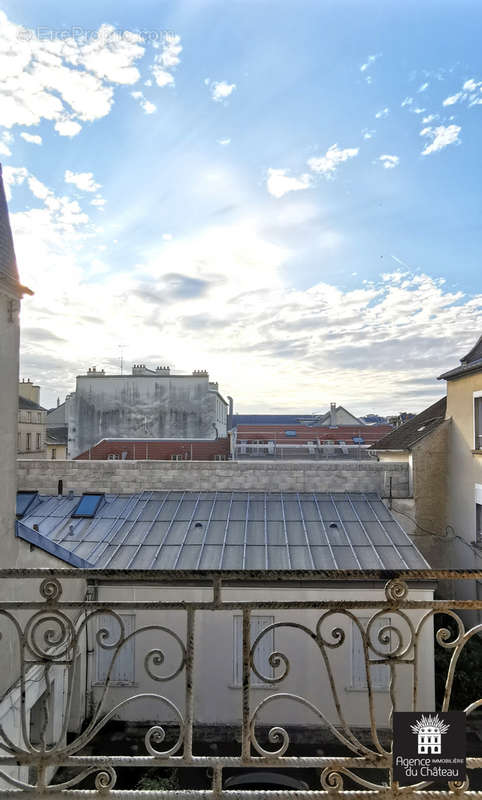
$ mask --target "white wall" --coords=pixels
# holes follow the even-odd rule
[[[195,661],[196,722],[215,724],[239,724],[241,716],[241,689],[233,685],[233,614],[239,612],[223,611],[197,611]],[[275,649],[284,652],[291,661],[291,670],[286,680],[272,688],[252,688],[252,705],[273,692],[293,692],[307,698],[324,712],[334,724],[338,723],[321,655],[317,647],[307,634],[292,628],[280,628],[275,631]],[[136,693],[148,691],[164,694],[182,710],[184,706],[184,672],[168,683],[152,681],[144,671],[144,657],[152,648],[159,648],[165,652],[165,663],[158,669],[162,675],[174,668],[180,652],[168,635],[149,631],[135,636],[135,686],[114,686],[109,689],[107,708]],[[367,692],[353,690],[351,672],[352,624],[345,615],[337,614],[329,618],[323,629],[328,640],[333,628],[338,626],[346,631],[346,642],[338,648],[327,651],[332,664],[341,703],[348,722],[355,726],[368,726]],[[297,588],[269,589],[223,589],[223,600],[287,601],[329,599],[338,600],[381,600],[385,597],[382,589],[355,588],[301,590]],[[419,709],[430,710],[434,708],[433,657],[433,628],[430,620],[420,638]],[[312,712],[292,701],[280,700],[268,706],[259,722],[269,724],[317,725],[320,721]],[[162,600],[182,599],[207,599],[212,595],[206,590],[136,587],[122,587],[122,600],[157,599],[162,591]],[[129,704],[119,713],[119,718],[133,721],[146,720],[173,721],[173,716],[164,707],[149,700]],[[157,612],[139,611],[136,618],[136,627],[162,624],[176,631],[185,640],[186,614],[181,611],[166,611],[161,618]],[[274,614],[276,622],[297,622],[314,629],[321,613],[314,611],[272,611],[260,610],[252,613],[265,615]],[[410,710],[411,668],[402,665],[398,670],[397,696],[400,710]],[[378,725],[388,725],[389,696],[387,691],[376,691],[375,706]],[[108,600],[119,598],[119,590],[112,587],[100,587],[99,599]],[[431,600],[432,590],[420,589],[411,592],[414,599]],[[370,609],[357,612],[361,619],[371,617]],[[407,612],[414,622],[421,618],[420,612]],[[94,687],[94,697],[98,700],[102,692],[101,687]],[[393,612],[385,612],[394,622],[397,615]],[[402,624],[406,637],[407,628]]]

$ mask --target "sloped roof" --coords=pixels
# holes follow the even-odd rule
[[[434,430],[445,419],[446,409],[446,397],[443,397],[423,411],[375,443],[372,448],[374,450],[409,450],[415,444]]]
[[[452,380],[475,372],[482,371],[482,334],[471,349],[461,360],[461,365],[440,375],[438,379]]]
[[[314,415],[309,414],[305,415],[298,414],[294,415],[286,414],[233,414],[230,419],[231,427],[242,425],[288,425],[301,424],[305,422],[315,423],[318,418]]]
[[[285,425],[237,425],[237,442],[254,440],[294,445],[313,441],[328,442],[335,442],[344,441],[350,445],[353,439],[363,439],[364,444],[372,444],[393,429],[389,424],[368,426],[364,425],[342,425],[332,428],[322,425],[314,426],[308,425],[289,424]]]
[[[47,439],[49,444],[67,444],[68,440],[68,428],[65,426],[61,426],[57,427],[47,427]]]
[[[31,410],[46,411],[46,409],[41,406],[37,403],[29,399],[19,395],[18,408],[24,410]]]
[[[22,519],[17,521],[17,535],[76,567],[95,568],[176,570],[218,569],[227,570],[380,569],[427,569],[427,562],[375,493],[188,492],[176,491],[145,491],[137,494],[104,495],[92,518],[72,518],[81,496],[38,496],[28,507]]]
[[[17,265],[14,248],[13,240],[9,218],[6,196],[3,181],[2,168],[0,163],[0,279],[6,282],[9,289],[20,295],[24,293],[32,294],[32,291],[20,285]]]

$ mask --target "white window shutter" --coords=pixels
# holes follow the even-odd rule
[[[134,644],[134,636],[121,647],[114,664],[110,677],[110,683],[133,683],[135,678],[134,659],[135,655]],[[97,659],[97,683],[105,683],[115,650],[103,648],[99,643],[96,647]],[[108,645],[117,640],[119,633],[119,626],[113,617],[109,615],[99,615],[97,630],[105,629],[109,631],[109,635],[106,640]],[[124,624],[125,638],[135,630],[135,615],[120,615]]]
[[[352,622],[352,688],[361,689],[367,689],[365,658],[362,637],[356,624]],[[389,685],[390,674],[388,665],[384,664],[372,664],[367,666],[370,670],[371,684],[373,689],[387,689]],[[378,651],[388,653],[390,649],[390,641],[385,645],[379,642],[378,637],[379,631],[390,624],[390,618],[379,617],[372,625],[370,639]],[[359,622],[366,631],[369,620],[360,618]],[[370,648],[367,655],[371,660],[378,657]]]
[[[234,616],[233,621],[233,681],[234,685],[238,686],[242,685],[243,669],[242,628],[242,616]],[[261,675],[268,677],[273,677],[274,672],[269,662],[269,657],[274,650],[274,630],[272,630],[262,637],[257,646],[254,656],[256,667]],[[274,617],[253,615],[250,621],[250,647],[253,644],[259,634],[268,626],[274,623]],[[251,676],[251,685],[264,685],[258,676],[252,671]]]

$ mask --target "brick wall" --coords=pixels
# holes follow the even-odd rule
[[[64,491],[71,489],[77,492],[98,490],[108,493],[128,493],[142,490],[165,489],[192,491],[200,490],[207,491],[325,491],[340,492],[347,491],[378,492],[385,497],[388,493],[389,479],[392,478],[392,492],[394,497],[407,497],[409,492],[408,464],[373,462],[279,462],[252,463],[241,461],[216,462],[121,461],[44,461],[18,460],[18,488],[52,492],[56,492],[59,478],[63,480]]]

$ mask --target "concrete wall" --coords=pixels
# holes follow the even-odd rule
[[[74,458],[104,438],[213,438],[227,435],[227,406],[210,382],[208,374],[188,376],[151,375],[119,376],[90,375],[77,377],[75,394],[69,403],[69,457]]]
[[[18,298],[7,290],[0,276],[0,371],[2,376],[0,386],[0,438],[2,449],[2,456],[0,460],[0,544],[2,556],[2,566],[7,567],[15,566],[18,548],[14,536],[16,480],[17,434],[19,343],[19,327],[18,312],[20,305]],[[9,310],[9,303],[13,304],[13,311]]]
[[[383,496],[388,494],[389,480],[391,476],[393,497],[407,497],[409,493],[408,464],[393,463],[387,464],[371,461],[291,462],[235,462],[96,461],[38,462],[18,460],[18,480],[20,489],[34,489],[44,492],[57,492],[58,479],[62,478],[65,491],[72,489],[77,492],[98,490],[110,493],[125,493],[155,489],[222,491],[322,491],[342,492],[347,491],[378,492]]]
[[[194,667],[195,719],[199,724],[238,725],[241,717],[241,687],[234,684],[233,665],[234,656],[233,617],[238,611],[200,612],[196,616]],[[289,692],[304,697],[320,709],[333,724],[339,725],[325,666],[319,649],[305,632],[288,627],[275,629],[274,648],[286,655],[290,662],[289,674],[283,682],[251,690],[252,710],[264,697],[281,692]],[[164,675],[172,673],[179,664],[180,649],[167,634],[152,629],[135,635],[135,686],[112,686],[108,691],[106,709],[137,693],[152,692],[163,694],[184,710],[184,672],[169,682],[159,684],[146,674],[144,660],[148,651],[159,650],[166,656],[162,666],[149,665],[155,674]],[[345,614],[332,614],[320,630],[328,642],[334,642],[330,632],[337,626],[345,632],[345,640],[340,647],[325,650],[332,668],[341,707],[349,725],[368,727],[369,723],[367,690],[352,688],[352,622]],[[384,589],[346,585],[335,589],[327,588],[313,589],[269,587],[262,589],[250,587],[223,589],[223,601],[241,602],[342,600],[385,601]],[[433,623],[430,619],[422,631],[419,643],[419,708],[434,710]],[[319,717],[299,703],[280,698],[268,705],[259,718],[260,724],[299,725],[322,726]],[[119,713],[120,718],[134,721],[157,720],[161,723],[175,720],[164,703],[151,700],[128,703]],[[174,631],[185,641],[186,615],[180,611],[165,611],[160,621],[156,612],[137,611],[135,629],[161,624]],[[159,594],[158,587],[125,586],[121,588],[106,586],[99,588],[99,600],[109,602],[122,596],[122,600],[151,600]],[[315,631],[320,611],[268,610],[258,609],[252,614],[274,616],[274,622],[297,622]],[[411,668],[402,666],[397,672],[397,709],[410,710],[412,677]],[[162,587],[162,600],[209,600],[212,596],[209,590]],[[378,725],[388,727],[389,693],[387,688],[374,691],[375,713]],[[402,631],[404,643],[408,643],[408,627],[397,613],[388,611],[383,616]],[[413,589],[411,599],[431,601],[434,591],[427,589]],[[373,608],[352,612],[361,620],[367,621],[374,612]],[[408,611],[408,615],[415,627],[424,611]],[[94,651],[98,648],[94,629],[90,636]],[[102,689],[94,686],[94,698],[99,699]],[[90,669],[93,676],[96,652]],[[374,638],[374,646],[381,647]]]

